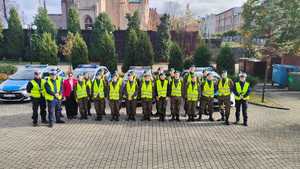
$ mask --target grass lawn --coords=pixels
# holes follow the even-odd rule
[[[262,95],[255,92],[252,92],[250,96],[250,98],[249,102],[251,103],[258,104],[266,106],[275,107],[285,107],[281,105],[274,100],[265,96],[264,102],[262,102]]]

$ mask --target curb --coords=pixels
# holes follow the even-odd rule
[[[248,103],[256,106],[257,106],[269,108],[273,109],[286,110],[290,110],[290,108],[278,107],[273,106],[269,106],[261,104],[250,102]]]

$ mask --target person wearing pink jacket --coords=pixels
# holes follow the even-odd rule
[[[73,78],[73,73],[71,72],[68,73],[68,77],[63,83],[63,95],[65,103],[66,113],[68,119],[76,119],[78,111],[78,106],[75,97],[75,89],[74,91],[76,84],[77,86],[77,80]]]

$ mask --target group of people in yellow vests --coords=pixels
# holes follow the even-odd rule
[[[111,113],[111,121],[119,121],[121,104],[122,100],[125,100],[127,117],[127,121],[136,121],[136,111],[139,100],[142,106],[142,121],[151,121],[153,103],[155,102],[157,112],[155,115],[159,117],[159,121],[166,121],[166,111],[169,98],[170,100],[171,121],[180,121],[180,113],[182,102],[184,102],[184,109],[185,113],[188,117],[187,121],[203,120],[203,115],[209,115],[208,121],[214,121],[213,114],[214,98],[217,97],[219,103],[221,118],[217,121],[224,121],[225,125],[229,125],[229,118],[231,106],[231,96],[233,92],[235,97],[236,117],[236,124],[238,124],[240,119],[240,109],[242,106],[243,118],[243,125],[248,126],[247,103],[251,90],[250,84],[246,79],[248,74],[240,72],[238,81],[234,82],[227,76],[227,72],[223,71],[220,79],[216,82],[212,74],[204,70],[202,76],[197,76],[195,72],[195,66],[191,66],[188,73],[183,77],[180,76],[180,72],[172,69],[168,78],[162,70],[159,70],[157,76],[153,77],[151,72],[145,72],[141,79],[138,80],[134,72],[129,72],[127,80],[125,80],[116,73],[112,76],[112,78],[109,82],[103,72],[98,73],[94,80],[86,79],[81,74],[77,78],[78,82],[74,88],[75,95],[80,114],[80,119],[88,119],[91,101],[93,101],[96,113],[95,120],[101,121],[106,113],[106,100],[108,100]],[[47,122],[45,112],[41,113],[42,122],[49,124],[49,128],[53,126],[53,117],[55,113],[56,123],[65,123],[59,118],[62,117],[61,111],[62,89],[62,80],[56,76],[56,72],[51,72],[48,80],[41,80],[37,71],[34,78],[28,85],[27,90],[31,95],[33,107],[33,124],[37,125],[38,114],[37,107],[40,106],[41,110],[46,108],[45,104],[41,104],[41,98],[44,97],[47,103],[48,109],[48,120]],[[199,115],[196,114],[197,106],[200,101]]]

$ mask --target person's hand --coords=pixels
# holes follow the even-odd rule
[[[66,97],[63,97],[63,101],[66,101]]]
[[[132,100],[132,96],[128,96],[128,100],[131,101]]]
[[[159,101],[159,96],[158,97],[157,95],[156,100]]]
[[[58,92],[57,94],[56,92],[55,97],[58,98],[59,96]]]
[[[166,97],[166,101],[168,101],[168,99],[170,98]]]

